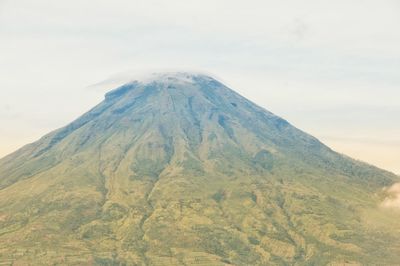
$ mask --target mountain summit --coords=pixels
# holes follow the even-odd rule
[[[303,265],[394,264],[400,260],[399,215],[377,207],[384,197],[383,188],[400,180],[395,175],[336,153],[316,139],[296,128],[283,119],[245,99],[215,79],[203,74],[181,73],[161,73],[131,82],[107,93],[103,102],[70,124],[47,135],[0,160],[0,263],[34,264],[155,265]]]

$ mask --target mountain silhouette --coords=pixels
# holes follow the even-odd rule
[[[398,213],[382,209],[379,205],[385,197],[383,188],[400,181],[398,176],[335,152],[315,138],[293,126],[285,120],[260,107],[236,93],[214,78],[202,74],[179,72],[175,73],[162,73],[131,82],[107,93],[101,103],[68,125],[49,134],[0,160],[0,263],[20,265],[284,265],[394,265],[400,261],[400,221]]]

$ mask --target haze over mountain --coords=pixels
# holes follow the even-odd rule
[[[386,188],[400,181],[396,175],[334,152],[315,138],[296,128],[283,119],[245,99],[213,78],[205,75],[181,72],[177,73],[162,73],[129,83],[106,94],[104,101],[70,124],[47,135],[0,160],[0,263],[39,264],[154,265],[305,265],[366,264],[395,265],[400,259],[400,216],[398,212],[379,207],[382,202],[387,202]]]

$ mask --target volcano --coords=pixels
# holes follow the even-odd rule
[[[400,213],[381,208],[380,203],[385,197],[384,188],[400,181],[398,176],[335,152],[315,138],[298,129],[285,120],[244,98],[214,78],[201,74],[179,72],[158,74],[128,83],[106,94],[104,101],[68,125],[49,134],[0,160],[0,265],[27,265],[288,265],[396,265],[400,260]]]

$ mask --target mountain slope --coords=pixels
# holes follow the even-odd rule
[[[23,263],[35,261],[40,264],[58,264],[217,265],[231,264],[238,265],[322,265],[348,262],[364,264],[382,263],[393,264],[400,260],[400,225],[398,214],[377,208],[384,196],[381,188],[399,181],[398,177],[390,173],[340,155],[284,120],[245,99],[214,79],[200,74],[178,73],[165,73],[148,80],[132,82],[106,94],[104,101],[70,124],[0,160],[0,261]]]

